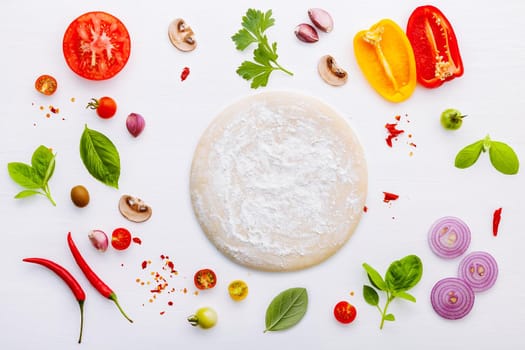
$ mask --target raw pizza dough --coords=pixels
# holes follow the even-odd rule
[[[299,94],[286,92],[270,92],[247,97],[226,108],[211,124],[202,137],[195,151],[191,171],[190,186],[193,208],[200,225],[211,242],[223,253],[236,262],[255,269],[271,271],[287,271],[301,269],[320,263],[341,248],[355,230],[364,208],[367,189],[367,168],[362,148],[356,136],[344,119],[328,106],[316,99]]]

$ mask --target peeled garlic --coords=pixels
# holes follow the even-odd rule
[[[137,137],[142,132],[145,127],[145,121],[143,117],[139,114],[135,113],[130,113],[132,114],[129,114],[126,120],[126,126],[128,130],[132,136]]]
[[[103,231],[99,230],[93,230],[89,232],[88,237],[91,242],[96,249],[102,252],[106,251],[108,247],[109,243],[108,237],[107,236]]]

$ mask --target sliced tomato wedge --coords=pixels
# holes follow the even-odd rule
[[[441,86],[444,82],[449,81],[464,74],[464,69],[456,36],[452,26],[449,21],[439,9],[430,5],[424,5],[416,8],[412,13],[408,21],[406,34],[413,48],[416,64],[417,79],[420,84],[428,88],[433,88]]]
[[[84,78],[92,80],[103,80],[111,78],[121,71],[128,61],[130,54],[130,37],[128,31],[122,22],[117,18],[110,14],[104,12],[96,11],[86,13],[75,19],[68,27],[65,32],[63,39],[63,52],[67,65],[77,74]]]

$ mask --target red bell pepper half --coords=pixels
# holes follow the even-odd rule
[[[449,21],[439,9],[431,5],[419,6],[414,10],[409,18],[407,26],[407,36],[413,48],[416,64],[417,79],[419,83],[428,88],[433,88],[441,86],[445,81],[449,81],[463,74],[464,69],[456,37],[453,29]]]

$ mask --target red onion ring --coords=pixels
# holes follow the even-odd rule
[[[471,233],[467,224],[457,217],[449,216],[445,216],[435,221],[429,231],[428,238],[430,247],[433,252],[440,257],[450,259],[455,258],[463,254],[467,250],[471,240]]]
[[[469,254],[463,258],[459,265],[458,274],[459,278],[463,279],[473,290],[475,292],[481,292],[490,288],[495,284],[498,274],[498,268],[497,263],[493,256],[486,252],[478,251]]]
[[[462,279],[453,277],[448,277],[437,282],[431,290],[431,303],[436,313],[445,319],[454,320],[462,318],[470,312],[474,304],[475,296],[473,289]]]

